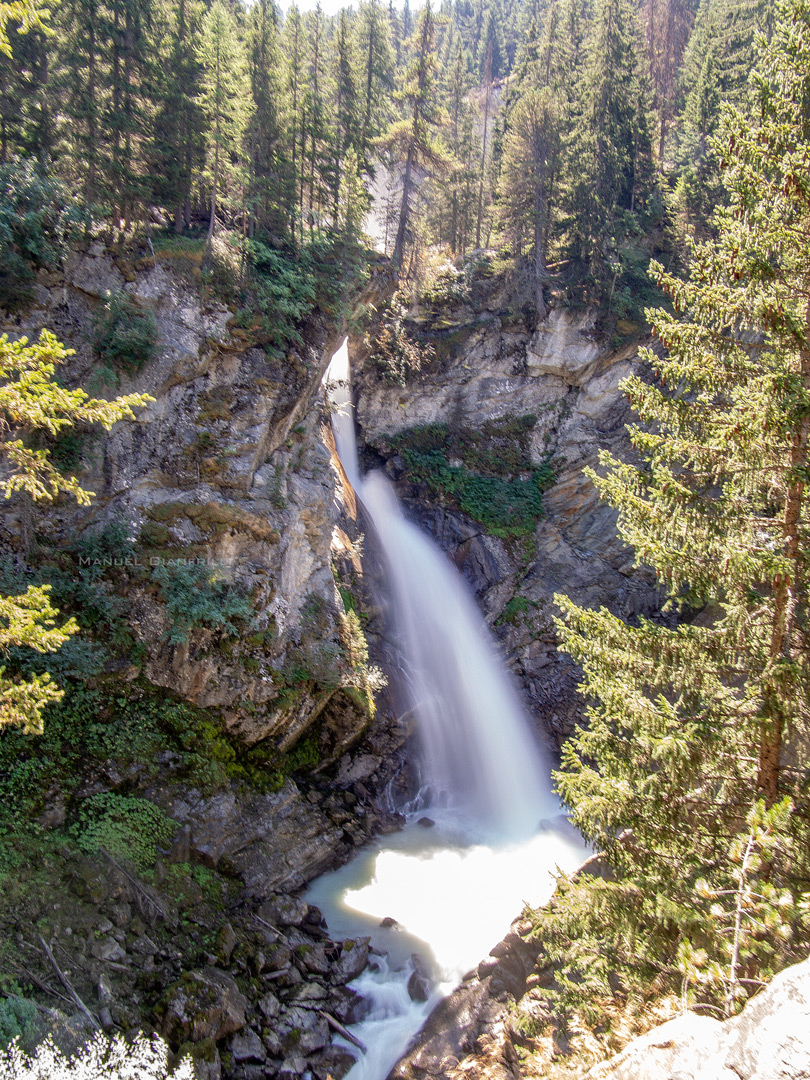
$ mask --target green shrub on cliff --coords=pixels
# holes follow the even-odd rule
[[[175,644],[185,644],[193,628],[204,627],[218,629],[227,635],[239,633],[234,620],[245,621],[251,618],[252,609],[248,596],[241,587],[225,580],[219,571],[204,564],[178,562],[178,564],[162,564],[153,570],[153,579],[158,584],[172,624],[168,634],[168,642]]]
[[[108,792],[91,796],[80,803],[77,814],[77,821],[71,830],[78,847],[89,855],[102,851],[116,858],[131,862],[141,871],[154,863],[158,846],[168,841],[175,831],[175,823],[155,804],[144,798]]]
[[[155,316],[150,310],[142,308],[135,299],[122,289],[108,295],[95,322],[93,336],[93,345],[97,355],[104,365],[116,372],[122,372],[130,376],[136,375],[155,354],[157,343],[157,326]]]
[[[435,492],[447,496],[458,508],[483,525],[490,534],[504,538],[531,535],[542,512],[542,495],[553,482],[553,472],[549,460],[534,466],[530,458],[529,440],[535,416],[490,421],[480,429],[460,427],[451,430],[446,424],[425,425],[408,430],[392,439],[392,444],[402,457],[409,480],[426,484]]]
[[[85,219],[85,213],[63,183],[46,175],[38,164],[28,159],[16,159],[0,165],[0,308],[12,312],[30,303],[33,298],[37,270],[56,268],[65,256],[70,238]]]

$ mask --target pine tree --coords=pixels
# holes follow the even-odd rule
[[[524,245],[528,240],[532,255],[536,310],[539,318],[544,318],[546,311],[543,289],[548,277],[547,260],[554,182],[560,163],[561,141],[561,111],[551,89],[545,88],[524,94],[511,114],[504,149],[500,186],[500,223],[516,254],[521,256]]]
[[[710,152],[710,142],[719,127],[722,101],[741,106],[745,104],[754,38],[758,32],[767,32],[772,20],[774,0],[702,0],[684,53],[678,88],[680,107],[675,143],[677,174],[675,209],[681,219],[681,235],[708,236],[711,214],[722,193],[719,175],[719,165]]]
[[[199,35],[204,8],[198,0],[174,0],[171,6],[164,10],[160,44],[154,78],[157,107],[152,133],[150,156],[153,197],[158,204],[174,208],[174,230],[180,234],[190,223],[192,181],[202,164],[206,121],[199,101],[201,66],[190,43]]]
[[[680,62],[691,30],[694,17],[693,0],[642,0],[641,15],[644,26],[648,70],[653,88],[654,106],[658,123],[658,155],[659,168],[663,166],[664,153],[675,112]]]
[[[572,161],[574,172],[571,190],[572,225],[569,241],[570,253],[603,292],[608,279],[615,281],[619,265],[618,250],[622,239],[621,216],[633,208],[638,120],[637,104],[640,93],[636,64],[634,12],[627,0],[598,0],[588,41],[587,60],[581,91],[582,113],[579,125],[572,135],[579,149]]]
[[[437,129],[444,120],[444,114],[436,98],[436,62],[435,49],[436,19],[428,2],[420,14],[411,44],[414,54],[406,73],[404,86],[395,96],[405,106],[406,117],[393,125],[380,141],[381,146],[393,153],[402,166],[402,194],[397,230],[392,259],[394,269],[400,271],[411,215],[415,189],[415,169],[420,168],[429,173],[444,170],[448,164],[448,158],[444,147],[437,135]]]
[[[388,101],[393,83],[393,58],[388,20],[378,0],[370,0],[360,5],[358,16],[358,50],[360,57],[360,87],[362,114],[360,137],[358,149],[365,173],[372,173],[372,151],[373,143],[383,130],[388,111]]]
[[[67,121],[60,130],[60,158],[69,162],[68,175],[78,180],[86,203],[91,206],[108,199],[112,194],[108,163],[105,117],[108,105],[108,57],[109,26],[102,0],[64,0],[57,10],[59,22],[57,34],[57,73],[54,79],[55,89],[62,101],[62,108]]]
[[[295,203],[295,175],[289,152],[283,112],[283,91],[279,74],[282,69],[279,40],[278,14],[274,0],[259,0],[250,9],[247,41],[253,109],[248,126],[246,140],[249,150],[250,173],[248,198],[250,215],[249,230],[251,236],[256,226],[263,232],[283,237],[288,234]]]
[[[796,806],[789,823],[794,855],[769,864],[770,881],[789,884],[808,876],[808,763],[801,749],[810,734],[810,638],[809,630],[810,540],[806,491],[810,478],[810,246],[810,8],[805,0],[781,0],[773,41],[765,46],[749,86],[751,111],[727,110],[717,144],[729,206],[716,215],[717,240],[696,244],[689,281],[679,280],[654,266],[679,315],[660,310],[647,313],[665,353],[645,352],[656,382],[633,376],[623,384],[643,423],[629,432],[643,463],[630,465],[603,453],[604,477],[590,474],[604,498],[618,509],[620,533],[689,616],[674,630],[645,620],[630,626],[605,610],[586,612],[561,596],[563,645],[585,669],[583,691],[597,703],[589,709],[589,724],[566,745],[558,784],[578,826],[662,904],[691,902],[689,894],[703,866],[724,867],[731,843],[759,798],[769,808],[788,795]]]
[[[303,219],[306,129],[306,118],[304,62],[305,39],[303,21],[296,5],[292,4],[288,12],[283,29],[283,50],[286,61],[285,81],[287,105],[289,112],[289,133],[292,171],[295,197],[291,218],[292,233],[303,242]]]
[[[363,123],[360,94],[357,79],[357,63],[353,40],[349,30],[349,22],[346,10],[342,8],[337,17],[337,29],[334,45],[334,74],[333,79],[335,103],[334,110],[335,128],[332,150],[334,162],[332,168],[332,183],[335,212],[337,217],[342,165],[350,148],[355,154],[355,166],[362,139],[361,135]]]
[[[244,51],[235,20],[223,0],[215,0],[203,21],[196,54],[203,70],[200,102],[208,121],[209,128],[206,139],[210,197],[208,240],[210,246],[213,235],[218,207],[223,189],[233,171],[232,156],[238,153],[248,119],[249,96],[247,70]]]

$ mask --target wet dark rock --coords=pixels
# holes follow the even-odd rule
[[[354,940],[347,940],[343,942],[340,957],[331,967],[329,972],[331,981],[339,985],[349,982],[356,978],[368,965],[369,953],[369,938],[365,937]]]
[[[385,917],[379,924],[380,928],[389,929],[398,929],[399,927],[398,921],[392,917]]]
[[[141,935],[134,940],[130,946],[130,950],[134,953],[141,956],[153,956],[157,954],[158,950],[158,946],[146,935]]]
[[[288,967],[292,960],[293,953],[286,941],[281,941],[275,940],[273,943],[265,947],[262,951],[264,955],[264,966],[266,971],[278,971]]]
[[[294,950],[296,964],[303,973],[326,976],[330,971],[331,966],[327,957],[325,948],[319,944],[298,944]]]
[[[189,862],[191,855],[191,828],[189,824],[184,824],[180,829],[177,835],[172,842],[167,857],[167,862],[174,864],[184,864]]]
[[[290,926],[299,927],[309,917],[309,905],[301,898],[285,895],[277,895],[272,897],[260,906],[258,910],[258,915],[267,922],[277,927],[285,927]]]
[[[329,993],[325,987],[318,982],[306,981],[292,991],[288,997],[289,1003],[308,1008],[323,1008],[326,1001],[329,997]]]
[[[178,1061],[187,1056],[191,1057],[194,1066],[195,1080],[221,1080],[221,1060],[215,1043],[211,1038],[195,1043],[187,1042],[181,1045],[176,1056]]]
[[[433,988],[432,981],[421,959],[417,954],[412,954],[411,961],[414,969],[408,980],[407,988],[410,999],[417,1002],[424,1002],[428,1000]]]
[[[320,1053],[309,1058],[309,1068],[316,1080],[341,1080],[356,1063],[356,1058],[347,1048],[340,1046],[332,1046],[325,1049]]]
[[[347,1026],[358,1023],[367,1016],[372,1006],[370,999],[364,997],[349,987],[343,986],[330,989],[327,1010],[343,1024]]]
[[[237,938],[234,930],[230,923],[225,923],[218,932],[215,943],[216,947],[216,952],[219,962],[225,966],[229,963],[237,942]]]
[[[300,1056],[294,1056],[285,1059],[280,1066],[276,1075],[281,1080],[294,1080],[308,1070],[308,1064],[306,1059]]]
[[[321,928],[325,927],[325,921],[321,910],[315,905],[307,905],[307,913],[302,923],[308,928],[314,927]]]
[[[111,961],[116,963],[120,962],[126,958],[125,950],[121,946],[115,939],[110,936],[105,936],[94,942],[91,947],[91,953],[96,959],[107,962]]]
[[[309,1054],[322,1049],[330,1043],[330,1032],[327,1022],[317,1012],[295,1006],[283,1012],[275,1022],[274,1027],[282,1042],[288,1055]]]
[[[263,1017],[268,1020],[272,1020],[279,1015],[281,1007],[277,998],[271,993],[266,993],[258,1000],[258,1008]]]
[[[102,973],[99,977],[96,990],[96,994],[98,1001],[101,1006],[109,1006],[113,1000],[113,993],[109,977],[106,973]]]

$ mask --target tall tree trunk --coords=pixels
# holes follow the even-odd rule
[[[481,165],[478,200],[478,205],[476,227],[476,249],[481,247],[481,229],[483,209],[483,195],[487,149],[488,123],[492,85],[492,41],[488,45],[485,67],[485,82],[486,86],[485,107],[482,143]]]
[[[769,651],[770,666],[775,666],[782,658],[789,660],[792,635],[797,608],[803,589],[800,562],[800,527],[803,509],[804,481],[797,479],[789,484],[782,527],[784,553],[793,566],[793,574],[780,576],[774,584],[774,616]],[[780,700],[780,692],[778,686],[765,695],[760,735],[757,789],[770,806],[778,800],[781,765],[782,744],[786,719]],[[791,449],[791,474],[799,476],[806,472],[808,460],[808,444],[810,440],[810,413],[804,417],[794,434]],[[810,300],[808,300],[805,318],[805,338],[800,351],[801,379],[806,392],[810,394]]]
[[[410,195],[412,180],[413,159],[414,153],[412,146],[408,151],[403,179],[403,192],[397,232],[392,260],[393,268],[398,272],[401,266],[410,209]]]

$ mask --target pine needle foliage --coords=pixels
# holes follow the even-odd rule
[[[587,612],[561,596],[563,645],[584,668],[583,690],[593,701],[587,726],[567,744],[557,782],[580,830],[611,854],[615,866],[660,899],[662,914],[674,928],[694,909],[693,887],[708,865],[716,876],[733,878],[734,842],[759,799],[766,810],[788,796],[794,804],[784,828],[789,843],[773,848],[767,878],[774,887],[805,887],[808,879],[808,764],[801,749],[810,733],[810,650],[807,609],[810,562],[806,486],[810,478],[810,246],[810,2],[782,0],[771,43],[760,42],[760,59],[750,81],[751,112],[726,108],[715,149],[723,165],[729,205],[716,218],[717,240],[694,245],[690,277],[680,281],[653,263],[653,272],[672,299],[675,311],[647,311],[664,353],[645,352],[654,382],[634,375],[623,385],[642,422],[629,432],[642,464],[628,464],[603,453],[601,474],[589,473],[604,499],[618,509],[619,531],[689,616],[674,630],[644,620],[632,627],[605,610]]]

